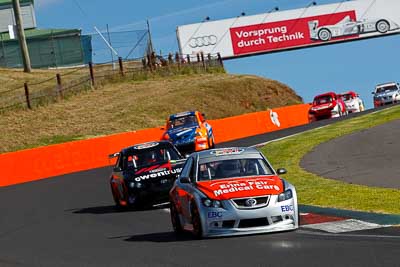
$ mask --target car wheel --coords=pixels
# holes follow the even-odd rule
[[[319,30],[318,34],[318,38],[322,41],[327,41],[331,40],[332,36],[331,31],[325,28],[322,28],[324,29]]]
[[[111,190],[115,204],[116,207],[119,208],[121,207],[119,199],[119,193],[115,191],[117,190],[111,185],[110,184]]]
[[[193,230],[193,234],[196,239],[201,239],[203,235],[202,230],[202,228],[200,216],[197,206],[194,204],[191,211],[192,215],[192,222]]]
[[[376,23],[376,30],[381,33],[385,33],[389,31],[390,29],[390,25],[388,21],[384,20],[381,20]]]
[[[177,211],[174,203],[172,202],[170,202],[170,208],[171,224],[172,222],[173,229],[176,235],[182,235],[183,231],[183,230],[179,216],[178,212]]]

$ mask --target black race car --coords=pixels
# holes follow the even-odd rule
[[[168,201],[168,193],[182,169],[185,159],[170,141],[158,141],[156,142],[150,142],[136,145],[123,149],[121,152],[110,155],[110,158],[118,157],[111,176],[110,182],[112,194],[117,207],[126,207],[130,206],[135,208],[146,207],[156,204]]]

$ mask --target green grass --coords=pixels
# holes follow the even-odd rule
[[[261,149],[275,167],[284,167],[289,171],[285,177],[297,188],[299,204],[345,209],[351,210],[372,212],[394,214],[400,214],[400,190],[377,188],[351,184],[321,177],[306,171],[300,167],[300,160],[317,145],[348,134],[366,129],[392,121],[400,118],[400,107],[394,107],[383,111],[352,119],[336,123],[324,128],[314,130],[283,140],[271,143]]]

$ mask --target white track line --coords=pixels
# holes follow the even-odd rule
[[[323,126],[315,128],[305,131],[294,134],[280,138],[271,140],[269,141],[254,145],[250,146],[251,147],[257,147],[264,146],[270,143],[279,141],[287,139],[301,134],[309,132],[309,131],[318,130],[326,127],[330,125],[326,125],[324,126]]]

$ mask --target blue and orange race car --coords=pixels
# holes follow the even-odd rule
[[[174,144],[179,151],[183,154],[189,154],[195,151],[199,151],[207,149],[214,148],[214,138],[213,131],[211,126],[206,120],[203,114],[197,111],[189,111],[171,115],[168,119],[166,126],[166,131],[161,138],[164,140],[168,140]]]

